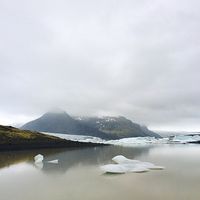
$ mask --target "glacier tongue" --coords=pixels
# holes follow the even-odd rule
[[[140,145],[159,144],[180,144],[195,141],[200,141],[200,136],[198,135],[190,136],[186,135],[182,135],[174,136],[172,140],[168,137],[163,138],[145,137],[140,137],[124,138],[116,140],[104,140],[100,138],[91,136],[76,135],[62,134],[56,133],[52,133],[42,132],[45,134],[51,135],[59,137],[63,139],[71,140],[73,141],[86,142],[99,143],[115,145],[131,147],[131,146]]]

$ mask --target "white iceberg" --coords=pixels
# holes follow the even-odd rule
[[[129,159],[123,156],[123,155],[119,155],[112,158],[112,159],[115,163],[122,164],[134,164],[139,162],[141,161]]]
[[[43,165],[44,156],[41,154],[36,155],[34,158],[36,166],[37,165]],[[47,161],[49,163],[58,164],[58,159],[53,160]]]
[[[141,162],[143,161],[129,159],[121,155],[119,155],[112,158],[112,160],[117,164],[110,164],[101,166],[101,170],[105,172],[106,173],[119,173],[136,172],[146,172],[153,169],[164,169],[164,167],[162,166],[158,166],[152,163],[148,162]]]
[[[165,168],[162,166],[158,166],[152,163],[148,162],[140,162],[140,165],[152,170],[161,170]]]
[[[50,160],[52,161],[47,161],[48,163],[57,164],[58,164],[58,160]]]
[[[44,156],[40,154],[39,154],[34,157],[35,163],[39,163],[43,162]]]
[[[115,173],[120,174],[128,172],[127,171],[127,170],[123,165],[115,164],[106,164],[108,165],[104,165],[100,167],[102,171],[104,171],[106,173]]]
[[[112,160],[118,164],[124,164],[122,165],[128,164],[132,165],[139,166],[150,169],[164,169],[164,167],[162,166],[158,166],[152,163],[148,162],[141,162],[143,161],[129,159],[121,155],[119,155],[112,158]]]
[[[101,170],[105,172],[106,173],[115,173],[120,174],[129,172],[133,172],[137,173],[141,172],[145,172],[149,171],[149,169],[142,166],[130,164],[107,164],[109,165],[105,165],[101,166]]]
[[[127,168],[127,172],[133,172],[138,173],[147,172],[150,170],[144,166],[140,165],[135,165],[135,166],[127,164],[125,164],[123,165]]]

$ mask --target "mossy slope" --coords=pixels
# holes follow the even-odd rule
[[[9,126],[4,126],[0,125],[0,150],[22,150],[29,149],[50,148],[61,148],[74,147],[95,146],[100,145],[98,144],[86,142],[81,142],[71,141],[48,135],[37,132],[22,130]]]

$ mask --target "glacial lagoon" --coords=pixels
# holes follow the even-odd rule
[[[128,200],[170,200],[196,200],[200,199],[200,194],[199,190],[200,182],[200,145],[194,144],[150,144],[146,145],[137,145],[129,147],[119,146],[107,146],[90,148],[76,149],[61,149],[39,150],[27,151],[5,152],[0,152],[0,195],[2,200],[78,200],[82,199],[89,200],[93,200],[112,199],[119,200],[123,199]],[[165,166],[165,170],[153,170],[143,173],[129,173],[117,175],[111,174],[103,174],[99,166],[114,163],[110,160],[117,155],[123,155],[128,158],[151,162],[160,165]],[[34,156],[40,153],[44,156],[44,161],[42,166],[35,165],[34,160]],[[48,162],[48,161],[58,159],[58,164]]]

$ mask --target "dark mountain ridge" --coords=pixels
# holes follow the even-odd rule
[[[44,132],[61,133],[65,134],[84,135],[99,137],[103,139],[118,139],[128,137],[145,137],[149,136],[156,137],[160,137],[159,135],[147,129],[147,127],[141,126],[138,124],[132,122],[132,121],[120,116],[121,117],[77,117],[73,118],[65,112],[48,112],[39,118],[35,120],[29,122],[22,126],[21,129]]]
[[[34,131],[46,132],[59,133],[67,134],[82,135],[89,135],[102,138],[105,139],[109,138],[107,135],[95,128],[86,125],[73,118],[65,112],[54,113],[52,112],[48,112],[44,114],[44,115],[37,119],[27,123],[20,128]]]
[[[85,124],[88,126],[93,127],[106,134],[114,139],[124,138],[131,137],[148,137],[146,136],[155,137],[160,137],[159,135],[149,130],[148,129],[146,126],[142,126],[136,123],[134,123],[130,120],[122,116],[116,117],[112,117],[106,116],[104,117],[77,117],[77,120],[81,121],[81,123]]]

